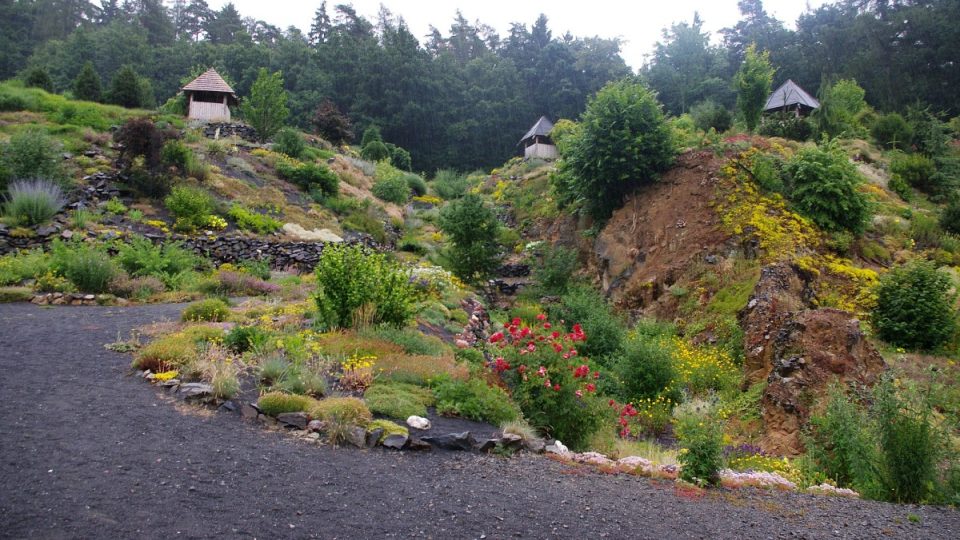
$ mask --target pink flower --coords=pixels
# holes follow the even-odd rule
[[[537,372],[538,375],[542,377],[546,376],[547,372],[547,369],[544,367],[546,366],[540,366]]]
[[[525,373],[526,369],[527,369],[526,365],[520,365],[517,369],[518,372],[522,374]]]
[[[497,357],[495,361],[495,369],[497,373],[501,373],[505,371],[510,369],[510,365],[501,357]]]
[[[582,396],[583,395],[581,390],[576,390],[575,393],[576,397],[581,398]]]
[[[548,378],[543,385],[547,388],[550,388],[551,386],[551,382]]]
[[[526,348],[529,352],[533,352],[536,350],[536,346],[532,342],[528,344]]]
[[[537,315],[537,319],[541,321],[542,321],[546,320],[547,316],[545,314],[541,313]]]
[[[512,320],[511,325],[514,326],[519,326],[521,323],[521,319],[518,317],[516,317]]]

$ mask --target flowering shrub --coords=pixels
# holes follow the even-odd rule
[[[654,398],[643,398],[634,403],[629,403],[622,405],[611,399],[608,404],[617,416],[617,422],[620,438],[626,438],[632,435],[641,436],[647,435],[658,436],[665,432],[672,419],[672,411],[676,404],[669,396],[661,395]]]
[[[377,360],[377,357],[372,355],[360,355],[354,354],[341,362],[341,367],[342,373],[340,379],[340,383],[344,388],[352,390],[364,391],[372,384],[374,375],[373,367]]]
[[[678,460],[681,466],[680,477],[684,480],[699,484],[715,485],[720,481],[719,472],[722,463],[722,424],[709,415],[684,415],[677,419],[676,432],[681,448],[678,453]]]
[[[585,359],[579,357],[576,346],[587,339],[579,323],[574,325],[572,332],[564,333],[553,329],[542,313],[538,318],[539,326],[525,326],[518,317],[504,325],[504,331],[497,332],[489,338],[499,354],[490,366],[509,386],[515,400],[532,426],[549,433],[572,447],[582,446],[590,435],[599,427],[603,412],[596,398],[596,381],[600,375],[598,371],[593,371]]]
[[[739,377],[739,370],[727,352],[720,348],[708,347],[695,347],[676,336],[673,340],[674,350],[674,361],[679,383],[687,388],[690,393],[698,394],[711,390],[718,390],[735,385]]]
[[[735,446],[727,446],[723,448],[723,455],[728,468],[733,471],[762,472],[774,473],[790,482],[796,484],[801,482],[802,472],[788,458],[769,455],[765,453],[758,447],[746,444]]]

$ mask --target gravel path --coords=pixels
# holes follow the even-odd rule
[[[167,305],[124,308],[40,308],[26,303],[0,306],[0,537],[21,538],[203,538],[210,537],[371,538],[394,537],[466,538],[547,537],[580,538],[960,538],[960,512],[944,508],[904,506],[751,490],[716,490],[699,499],[678,494],[672,484],[625,476],[607,476],[529,455],[511,459],[454,453],[412,454],[319,447],[242,422],[234,415],[182,409],[128,374],[129,357],[104,350],[103,344],[127,336],[130,328],[153,321],[177,318],[181,306]]]

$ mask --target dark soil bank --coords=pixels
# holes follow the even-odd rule
[[[398,537],[464,538],[549,537],[582,538],[871,538],[960,538],[960,513],[952,509],[893,505],[772,492],[716,490],[699,499],[678,494],[672,484],[625,476],[608,476],[562,465],[541,457],[523,456],[511,459],[456,453],[415,454],[319,447],[242,422],[233,414],[181,411],[160,394],[128,374],[129,357],[104,350],[103,345],[137,325],[178,316],[180,306],[44,308],[17,303],[0,306],[0,536],[13,538],[272,537],[367,538]]]

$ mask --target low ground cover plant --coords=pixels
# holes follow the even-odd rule
[[[223,300],[212,298],[191,304],[185,308],[181,316],[181,320],[188,322],[221,322],[226,320],[230,315],[229,307]]]

